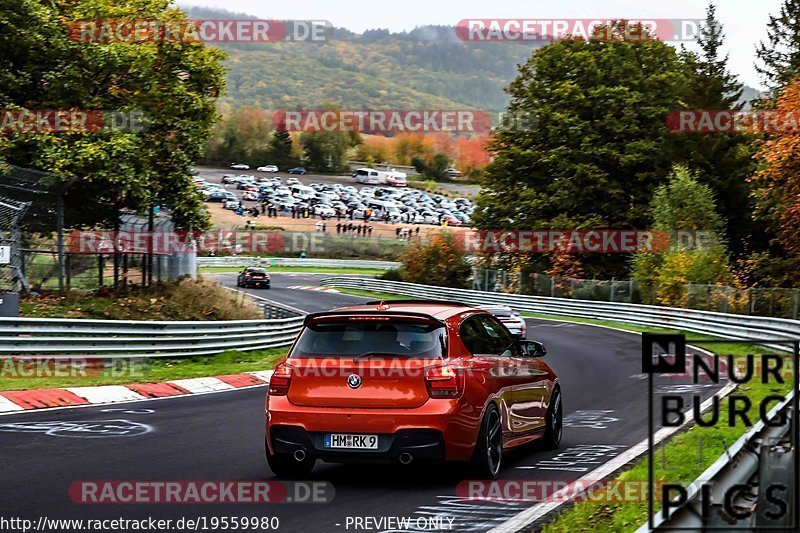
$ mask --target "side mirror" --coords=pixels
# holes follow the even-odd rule
[[[543,357],[548,353],[543,343],[535,341],[526,341],[521,341],[521,345],[524,355],[530,357],[535,357],[539,358]]]

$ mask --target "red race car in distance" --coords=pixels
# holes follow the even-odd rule
[[[311,472],[317,459],[328,462],[394,461],[406,464],[416,461],[458,461],[471,463],[473,474],[483,478],[496,478],[501,470],[504,451],[538,440],[551,449],[559,447],[562,431],[562,406],[560,385],[556,374],[541,358],[547,353],[541,343],[516,339],[493,314],[463,304],[437,301],[389,300],[306,315],[303,328],[286,357],[273,371],[266,400],[266,454],[269,467],[280,477],[304,476]]]

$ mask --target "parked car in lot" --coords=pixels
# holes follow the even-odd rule
[[[487,311],[452,302],[389,300],[306,315],[304,324],[287,357],[276,366],[268,387],[265,450],[269,467],[278,476],[292,478],[309,474],[318,459],[328,462],[382,461],[403,463],[456,461],[470,463],[477,478],[497,478],[502,468],[504,452],[538,440],[546,450],[559,447],[562,431],[561,387],[556,373],[541,359],[547,352],[541,343],[516,339],[500,321]]]
[[[233,199],[228,199],[224,201],[223,208],[227,210],[237,210],[240,204],[239,200]]]
[[[278,167],[274,165],[266,165],[264,166],[258,167],[257,170],[263,172],[278,172]]]
[[[294,167],[287,170],[288,174],[294,174],[305,175],[307,170],[303,167]]]
[[[261,288],[270,289],[270,276],[264,268],[254,267],[245,267],[237,278],[237,286],[244,288]]]
[[[233,174],[225,174],[222,176],[221,183],[224,184],[228,184],[235,183],[237,178],[237,176]]]
[[[449,168],[444,171],[451,177],[460,177],[464,174],[462,172],[454,168]]]
[[[230,166],[231,169],[242,170],[248,170],[250,169],[249,165],[244,164],[240,163],[232,163]]]

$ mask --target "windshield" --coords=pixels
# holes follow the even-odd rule
[[[341,356],[346,357],[361,356],[375,353],[411,357],[442,357],[446,350],[446,336],[444,327],[438,324],[429,324],[413,322],[377,322],[365,321],[349,322],[330,322],[314,324],[305,327],[289,357]]]

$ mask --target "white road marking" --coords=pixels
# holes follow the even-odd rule
[[[145,399],[143,396],[124,386],[118,385],[112,385],[108,386],[80,387],[68,388],[64,389],[92,403],[113,403],[131,401]]]
[[[176,385],[193,393],[199,393],[215,391],[230,390],[237,388],[214,377],[205,377],[203,378],[194,378],[169,381],[169,383]]]
[[[246,373],[252,375],[255,377],[267,383],[269,382],[273,372],[271,369],[266,371],[258,371],[248,372]]]
[[[24,409],[23,407],[18,405],[10,400],[0,395],[0,412],[10,412],[23,411]]]

